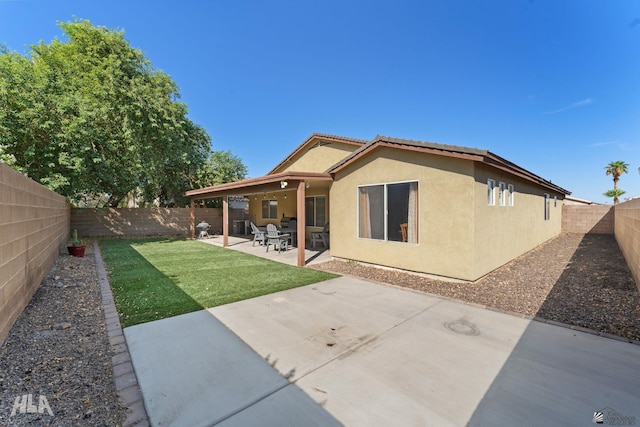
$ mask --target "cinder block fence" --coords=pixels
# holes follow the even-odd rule
[[[3,342],[15,321],[29,302],[44,277],[52,266],[60,251],[66,244],[70,234],[70,207],[65,198],[17,172],[4,164],[0,163],[0,344]]]

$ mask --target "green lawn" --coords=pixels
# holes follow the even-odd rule
[[[123,327],[160,319],[216,306],[326,280],[337,276],[319,271],[287,265],[239,252],[194,241],[169,239],[150,239],[146,240],[107,240],[99,242],[106,266],[115,302]]]

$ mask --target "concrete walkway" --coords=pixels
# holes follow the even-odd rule
[[[604,418],[631,417],[640,424],[640,346],[516,317],[402,289],[342,276],[333,280],[176,317],[126,328],[125,335],[152,425],[159,426],[296,426],[305,425],[390,426],[538,425],[591,426],[594,412],[602,410]]]

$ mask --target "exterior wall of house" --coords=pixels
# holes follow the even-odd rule
[[[476,163],[474,186],[474,264],[473,279],[477,279],[561,233],[562,217],[563,195],[538,186],[497,169]],[[513,206],[500,206],[498,191],[500,181],[504,183],[506,189],[509,184],[514,185],[515,194]],[[492,207],[488,203],[488,192],[487,183],[488,179],[494,179],[496,187],[496,202]],[[549,219],[545,221],[545,193],[549,194]]]
[[[310,144],[308,148],[306,148],[299,153],[288,163],[284,165],[275,172],[296,171],[313,172],[317,172],[321,173],[326,171],[331,167],[355,151],[359,147],[355,145],[338,143],[339,142],[331,142],[324,145],[315,143]]]
[[[364,159],[358,161],[337,173],[331,189],[330,219],[331,223],[331,255],[335,257],[468,280],[473,279],[473,237],[473,165],[471,161],[404,150],[379,148]],[[358,238],[358,185],[394,183],[403,181],[418,181],[418,243],[407,243]]]

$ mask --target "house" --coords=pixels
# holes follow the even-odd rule
[[[475,280],[561,233],[562,202],[570,192],[487,150],[378,136],[369,141],[322,134],[313,134],[265,176],[186,192],[192,200],[192,208],[196,199],[242,195],[249,197],[249,217],[257,226],[294,217],[298,219],[298,265],[304,265],[305,235],[322,229],[324,223],[330,221],[330,249],[332,257],[466,280]],[[227,243],[228,228],[225,224],[224,242]]]

